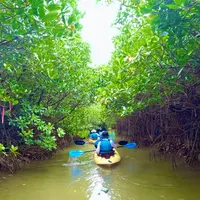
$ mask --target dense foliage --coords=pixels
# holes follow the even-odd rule
[[[135,141],[141,145],[156,147],[153,149],[152,156],[156,160],[155,154],[156,150],[159,154],[167,153],[172,156],[172,161],[173,167],[177,167],[175,159],[182,157],[185,163],[193,164],[200,161],[200,125],[199,121],[200,117],[200,53],[199,49],[200,45],[200,1],[192,0],[119,0],[120,4],[120,8],[115,25],[120,31],[120,34],[114,38],[115,49],[109,64],[103,71],[102,76],[103,82],[99,91],[102,102],[110,112],[115,113],[119,116],[117,127],[118,133],[128,136],[130,140]],[[111,3],[116,1],[109,0],[106,2]]]
[[[38,145],[42,148],[52,150],[56,148],[56,139],[64,136],[66,132],[71,134],[76,133],[70,127],[76,124],[75,116],[81,119],[81,112],[77,114],[76,109],[83,110],[93,102],[95,93],[95,86],[94,69],[87,67],[90,60],[90,52],[89,45],[82,41],[80,34],[81,26],[78,20],[84,15],[77,10],[77,2],[74,0],[61,0],[57,1],[49,0],[15,0],[14,2],[10,0],[0,2],[0,71],[0,101],[2,118],[1,129],[1,142],[0,151],[4,151],[5,147],[9,149],[14,144]]]
[[[99,67],[95,69],[89,67],[90,59],[90,46],[82,40],[80,33],[82,27],[79,21],[83,16],[77,8],[77,0],[1,0],[0,5],[0,109],[1,116],[0,131],[0,150],[1,158],[11,154],[11,163],[18,154],[18,149],[27,146],[36,149],[40,146],[40,151],[49,152],[57,148],[58,141],[67,135],[78,135],[82,137],[86,136],[89,129],[99,126],[102,122],[106,122],[108,126],[112,126],[116,121],[117,117],[126,116],[154,105],[159,106],[160,111],[159,126],[167,127],[165,122],[167,113],[168,105],[176,109],[182,98],[181,107],[183,109],[183,101],[187,101],[190,111],[191,121],[187,121],[190,125],[195,119],[195,131],[199,123],[197,123],[199,101],[199,80],[200,73],[199,69],[200,17],[200,5],[198,0],[116,0],[121,5],[114,25],[119,29],[120,34],[113,39],[115,49],[108,65]],[[197,135],[187,147],[194,150],[197,143]],[[158,116],[152,117],[145,121],[150,120],[149,125]],[[149,132],[149,139],[157,135]],[[114,0],[105,0],[113,4]],[[144,128],[143,123],[143,118],[140,125]],[[164,104],[166,108],[160,110]],[[5,161],[0,160],[0,165]],[[149,128],[147,124],[145,131]],[[195,135],[199,134],[198,130]]]
[[[137,110],[143,109],[150,105],[157,103],[163,104],[165,99],[169,99],[173,94],[184,93],[183,89],[185,85],[193,84],[199,82],[199,49],[200,37],[199,33],[200,29],[200,9],[198,1],[180,0],[151,0],[147,1],[129,0],[124,0],[120,2],[120,9],[115,25],[120,30],[120,34],[114,38],[115,50],[108,66],[104,70],[104,84],[101,90],[101,99],[104,98],[104,102],[108,108],[115,112],[120,116],[130,114]]]

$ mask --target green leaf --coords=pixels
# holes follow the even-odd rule
[[[43,5],[41,5],[38,10],[39,10],[39,17],[42,19],[45,15],[45,10]]]
[[[34,15],[38,16],[38,11],[36,7],[33,7],[33,3],[32,5],[32,11]]]
[[[1,143],[0,144],[0,152],[4,151],[5,149],[4,145]]]
[[[66,21],[65,16],[66,15],[62,14],[62,20],[65,25],[66,25]]]
[[[18,34],[22,35],[28,32],[26,31],[28,30],[23,29],[25,30],[21,29],[19,29],[18,32]]]
[[[49,4],[51,5],[47,6],[47,9],[50,11],[56,11],[61,10],[62,7],[60,5],[56,4]]]
[[[17,105],[19,103],[18,100],[13,100],[12,103],[13,105]]]
[[[162,37],[168,35],[169,33],[165,31],[163,32],[158,36],[160,36]]]
[[[83,26],[79,23],[77,23],[74,25],[77,30],[80,30],[82,27]]]
[[[175,10],[179,9],[179,6],[171,4],[167,5],[167,7],[169,7],[171,9],[175,9]]]
[[[189,0],[182,0],[183,4],[185,5],[189,3]]]
[[[74,22],[75,18],[72,14],[68,19],[68,25],[69,25],[73,24],[71,23]]]
[[[184,68],[183,66],[179,71],[177,75],[178,78],[179,76],[183,70]]]
[[[43,17],[43,21],[46,22],[48,22],[58,19],[58,13],[52,12],[48,14]]]
[[[179,6],[181,6],[183,4],[183,0],[174,0],[175,4]]]

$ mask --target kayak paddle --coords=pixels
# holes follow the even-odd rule
[[[84,153],[96,151],[96,149],[94,149],[92,150],[85,151],[79,150],[72,150],[68,152],[70,157],[74,158],[77,157],[78,157],[84,154]]]
[[[134,148],[138,145],[134,142],[130,143],[128,143],[124,145],[118,146],[116,147],[119,148],[124,147],[130,149]]]
[[[120,145],[124,145],[128,144],[128,141],[127,141],[121,140],[123,141],[119,141],[118,144]]]
[[[81,140],[77,140],[73,142],[77,145],[84,145],[85,143],[85,141]]]
[[[89,144],[85,142],[86,141],[80,140],[76,140],[73,142],[77,145],[80,145]],[[120,145],[125,145],[129,142],[127,141],[122,141],[124,140],[120,141],[117,143]]]
[[[88,152],[93,152],[97,150],[95,149],[86,151],[78,150],[72,150],[68,152],[70,157],[74,157],[72,158],[78,157]],[[118,146],[115,148],[119,148],[124,147],[130,149],[134,148],[138,145],[134,142],[130,143],[128,143],[125,145]]]

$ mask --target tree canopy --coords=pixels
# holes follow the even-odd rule
[[[72,115],[76,109],[90,105],[93,101],[95,92],[94,78],[94,70],[87,65],[90,63],[90,48],[88,44],[82,41],[80,33],[82,27],[79,21],[83,15],[77,8],[77,0],[61,0],[57,1],[49,0],[18,0],[14,2],[10,0],[0,2],[0,22],[1,26],[0,37],[0,72],[1,76],[0,81],[0,101],[2,113],[2,129],[8,137],[8,129],[12,127],[16,127],[16,131],[23,139],[27,145],[37,144],[44,148],[51,150],[56,148],[56,137],[62,137],[70,130],[67,124],[74,124]],[[5,112],[6,118],[6,125],[3,120]],[[0,142],[5,143],[6,139]]]
[[[120,9],[116,21],[114,25],[120,30],[120,34],[114,38],[115,49],[111,59],[107,66],[103,70],[103,78],[104,82],[100,89],[100,98],[106,106],[109,109],[121,116],[127,115],[141,109],[143,109],[150,105],[157,103],[162,104],[165,100],[169,99],[171,95],[183,93],[183,86],[193,84],[199,82],[199,47],[200,37],[199,33],[200,11],[199,2],[192,0],[152,0],[148,1],[128,0],[120,1]],[[112,3],[112,1],[107,2]]]

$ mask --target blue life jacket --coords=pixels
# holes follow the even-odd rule
[[[114,148],[111,146],[110,139],[106,138],[104,138],[100,140],[101,144],[100,142],[100,154],[106,154],[111,153],[114,151],[112,149]]]
[[[90,136],[91,139],[96,140],[98,136],[97,133],[91,133]]]

